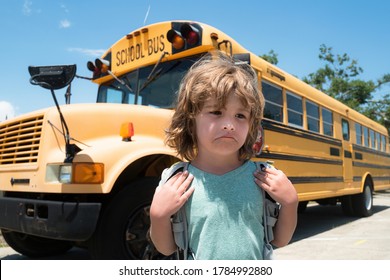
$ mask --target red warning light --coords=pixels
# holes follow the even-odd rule
[[[188,44],[192,46],[193,45],[197,44],[199,41],[199,30],[191,25],[189,24],[183,24],[180,30],[180,31],[182,35],[186,40]]]

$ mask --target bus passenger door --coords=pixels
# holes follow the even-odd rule
[[[342,131],[343,139],[342,143],[343,149],[343,172],[344,182],[351,182],[353,181],[352,162],[352,156],[353,154],[352,145],[350,141],[350,132],[349,123],[346,119],[342,119]]]

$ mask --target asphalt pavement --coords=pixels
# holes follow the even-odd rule
[[[364,218],[350,217],[345,216],[340,205],[336,206],[331,206],[309,205],[305,212],[299,215],[298,220],[298,225],[292,240],[289,245],[275,250],[276,259],[285,260],[390,260],[390,190],[374,194],[374,204],[373,208],[374,212],[372,216]]]
[[[292,240],[288,246],[274,250],[275,260],[390,260],[390,191],[379,192],[374,194],[374,214],[370,217],[364,218],[348,217],[344,215],[340,206],[321,206],[311,202],[304,213],[299,214],[298,219],[298,225]],[[79,248],[74,248],[65,254],[53,257],[50,259],[61,260],[88,260],[90,257],[87,251]],[[28,258],[17,253],[9,247],[2,247],[0,250],[0,260],[27,260]]]

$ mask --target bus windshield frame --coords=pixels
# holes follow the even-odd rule
[[[194,56],[181,58],[176,60],[164,61],[158,64],[149,65],[145,67],[141,67],[137,69],[119,77],[126,85],[125,87],[118,81],[114,79],[99,86],[97,98],[97,103],[109,103],[132,104],[148,106],[157,108],[172,109],[174,105],[176,93],[178,92],[180,83],[185,74],[189,69],[203,54],[199,54]]]

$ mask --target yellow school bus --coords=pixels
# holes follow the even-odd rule
[[[246,50],[230,37],[219,30],[203,23],[188,21],[168,21],[141,27],[118,40],[99,58],[87,64],[93,82],[98,84],[97,102],[93,104],[58,104],[53,91],[69,85],[76,74],[76,65],[29,67],[32,83],[52,92],[55,106],[16,117],[0,123],[0,226],[4,239],[14,250],[31,257],[44,257],[65,252],[74,246],[87,247],[94,259],[158,259],[163,257],[154,250],[147,237],[149,225],[149,207],[162,170],[179,160],[174,152],[164,145],[164,129],[170,120],[175,96],[181,79],[194,62],[210,51],[220,50],[239,60],[248,62],[257,71],[260,87],[266,99],[265,117],[263,123],[266,143],[261,154],[252,160],[270,160],[287,174],[298,191],[301,208],[305,208],[307,201],[323,203],[340,203],[347,214],[365,216],[372,215],[373,192],[390,187],[388,136],[385,128]]]

